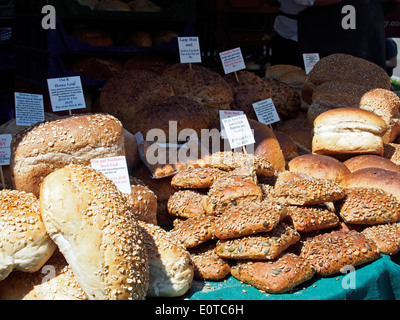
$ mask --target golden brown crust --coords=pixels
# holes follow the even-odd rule
[[[281,221],[281,223],[269,232],[247,236],[235,239],[219,240],[216,247],[216,252],[220,257],[228,259],[243,259],[266,260],[270,260],[274,259],[290,246],[296,243],[300,240],[300,236],[296,230],[290,225]]]
[[[175,226],[170,232],[177,239],[187,248],[192,248],[196,246],[209,240],[215,240],[215,226],[219,217],[214,216],[203,215],[201,216],[193,217],[181,222]]]
[[[400,173],[400,166],[396,164],[388,159],[382,156],[374,155],[360,155],[351,158],[343,162],[346,167],[352,172],[365,168],[380,168],[393,171]]]
[[[260,233],[268,232],[275,228],[286,213],[286,209],[284,206],[268,201],[254,201],[250,202],[247,202],[241,205],[230,208],[221,215],[216,225],[215,234],[218,239],[230,239]]]
[[[338,226],[340,221],[338,217],[335,213],[323,206],[293,206],[289,205],[287,208],[287,214],[290,218],[293,225],[296,230],[302,232],[308,232],[317,230],[326,229],[332,228]]]
[[[307,155],[302,155],[291,160],[288,164],[288,170],[294,172],[298,172],[305,173],[316,178],[327,179],[340,183],[345,176],[350,173],[350,170],[341,162],[333,157],[321,155],[309,154]]]
[[[393,255],[400,251],[400,227],[399,223],[393,223],[391,224],[386,224],[371,226],[367,227],[360,232],[366,236],[366,237],[374,241],[378,248],[381,253],[384,254]]]
[[[377,224],[392,223],[397,221],[400,215],[398,200],[392,195],[380,189],[362,187],[346,188],[346,197],[338,202],[338,212],[344,221],[345,223],[358,224],[367,224],[372,225]]]
[[[346,194],[344,188],[339,184],[333,181],[326,179],[320,179],[298,173],[290,172],[287,171],[279,173],[274,189],[273,196],[276,201],[286,204],[299,205],[303,205],[322,204],[320,203],[335,201],[343,198]]]
[[[150,190],[147,186],[139,185],[131,185],[131,192],[128,196],[128,204],[138,220],[157,225],[157,198],[153,191]]]
[[[209,241],[190,250],[190,257],[194,270],[194,278],[215,281],[221,280],[230,274],[231,268],[229,263],[223,259],[218,256],[215,251],[215,242]]]
[[[167,205],[168,213],[173,216],[176,216],[182,218],[190,218],[200,216],[205,214],[205,211],[203,207],[203,202],[206,195],[204,195],[192,190],[177,190],[168,200]]]
[[[302,69],[301,67],[288,64],[275,64],[277,65],[272,65],[267,67],[265,74],[265,78],[270,79],[274,79],[278,80],[280,77],[289,72],[297,71],[301,71]]]
[[[329,276],[341,272],[342,268],[346,266],[357,266],[377,259],[381,256],[375,243],[359,232],[353,231],[340,230],[322,234],[306,239],[303,243],[300,256],[304,258],[314,266],[318,275]]]
[[[314,277],[315,271],[312,265],[302,258],[291,253],[287,253],[282,255],[275,260],[271,261],[238,261],[231,269],[231,274],[237,279],[253,286],[260,290],[264,291],[268,293],[278,294],[287,292],[304,282]]]
[[[206,167],[208,168],[189,168],[182,170],[172,177],[171,184],[174,188],[178,189],[193,188],[193,189],[200,188],[209,188],[214,182],[217,178],[224,174],[224,171],[216,168]]]

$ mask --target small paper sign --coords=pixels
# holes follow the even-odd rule
[[[225,51],[220,53],[220,57],[223,67],[225,74],[231,73],[236,71],[241,70],[246,68],[242,54],[240,48],[236,48],[231,50]]]
[[[310,53],[308,54],[303,54],[303,58],[305,67],[305,71],[307,75],[308,74],[319,60],[320,60],[319,55],[318,53]]]
[[[229,110],[221,110],[219,111],[220,117],[221,135],[222,140],[223,139],[227,139],[227,137],[222,120],[228,118],[233,117],[244,114],[244,112],[243,111]]]
[[[86,108],[86,105],[81,82],[81,78],[78,76],[74,77],[70,77],[50,79],[47,80],[48,86],[53,112],[62,111],[72,110],[77,109],[82,109]]]
[[[34,124],[45,120],[43,99],[43,95],[24,93],[14,92],[15,102],[16,126],[29,126]]]
[[[11,153],[11,147],[12,135],[10,134],[4,134],[0,135],[0,166],[7,165],[11,164],[10,163]]]
[[[201,57],[201,55],[199,43],[199,38],[197,37],[178,37],[178,41],[180,57],[180,62],[183,63],[200,63],[202,62]]]
[[[112,180],[121,192],[126,193],[130,193],[131,191],[129,175],[127,167],[126,159],[123,155],[118,157],[91,159],[91,164],[92,168],[101,172],[107,177]]]
[[[222,120],[230,145],[231,149],[248,145],[255,143],[254,137],[246,115],[240,115],[235,117],[227,118]]]
[[[267,125],[280,121],[280,118],[277,112],[272,99],[270,98],[265,100],[254,103],[252,105],[254,109],[259,122],[261,122]]]

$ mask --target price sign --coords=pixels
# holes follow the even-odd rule
[[[201,63],[201,55],[199,43],[199,38],[197,37],[178,37],[178,42],[180,57],[180,62],[183,63]]]
[[[29,126],[34,124],[45,120],[44,112],[43,95],[24,93],[15,92],[14,95],[15,101],[16,123],[17,126]]]
[[[221,138],[223,139],[227,139],[227,137],[224,126],[222,120],[228,118],[233,117],[244,114],[244,112],[243,111],[229,110],[221,110],[219,111],[220,115],[220,119],[221,133]]]
[[[320,60],[319,55],[318,53],[309,53],[307,54],[303,54],[303,58],[305,67],[305,71],[307,75],[308,74],[319,60]]]
[[[225,51],[220,53],[220,57],[223,67],[225,74],[238,71],[246,68],[242,54],[240,48],[236,48],[231,50]]]
[[[65,111],[77,109],[82,109],[86,108],[86,106],[83,91],[80,76],[70,77],[50,79],[47,80],[50,97],[53,111],[55,112],[60,111]]]
[[[272,99],[270,98],[265,100],[254,103],[252,105],[254,109],[259,122],[261,122],[267,125],[280,121],[280,119],[275,107]]]
[[[222,121],[229,141],[231,149],[248,145],[255,143],[254,137],[246,115],[245,114],[237,116],[223,119]]]
[[[125,156],[118,156],[120,157],[100,158],[91,160],[91,164],[92,168],[101,172],[107,177],[112,180],[121,192],[126,193],[130,193],[131,191],[129,176],[126,160]]]
[[[10,163],[11,153],[11,149],[12,135],[10,134],[4,134],[0,135],[0,166],[7,165],[11,164]]]

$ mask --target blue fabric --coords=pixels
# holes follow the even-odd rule
[[[400,299],[400,255],[391,256],[383,255],[381,258],[373,262],[362,266],[356,267],[355,273],[340,274],[324,278],[317,276],[302,284],[301,284],[290,293],[278,294],[272,294],[262,293],[257,289],[243,283],[231,276],[221,281],[216,282],[195,280],[190,291],[183,298],[194,300],[216,300],[220,299],[227,300],[396,300]]]

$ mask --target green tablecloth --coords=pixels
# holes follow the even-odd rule
[[[400,253],[394,256],[382,255],[381,258],[373,262],[362,266],[356,267],[355,273],[340,274],[325,278],[314,276],[314,278],[300,285],[290,293],[280,294],[272,294],[262,293],[257,289],[242,283],[231,276],[222,281],[216,282],[195,280],[190,291],[182,298],[193,300],[216,300],[220,299],[227,300],[395,300],[400,299]]]

